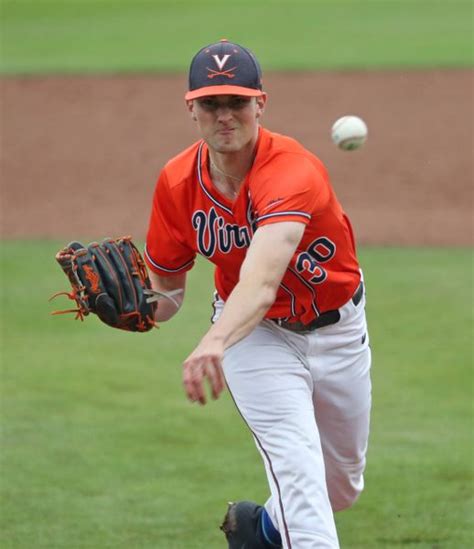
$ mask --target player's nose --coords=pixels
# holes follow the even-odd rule
[[[227,105],[223,105],[219,106],[216,112],[217,118],[219,121],[223,121],[232,119],[233,113],[232,109]]]

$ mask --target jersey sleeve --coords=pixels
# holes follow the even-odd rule
[[[281,155],[270,163],[271,170],[264,168],[261,181],[256,187],[252,195],[257,215],[256,222],[258,227],[268,224],[285,221],[294,221],[308,224],[312,218],[326,207],[330,195],[327,174],[324,168],[312,162],[307,158],[301,155]]]
[[[171,195],[165,171],[163,170],[160,175],[154,192],[151,212],[144,254],[145,260],[149,268],[154,272],[162,276],[169,276],[183,273],[192,268],[196,254],[186,243],[179,225],[182,218]]]

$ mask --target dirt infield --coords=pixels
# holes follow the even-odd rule
[[[265,80],[269,101],[263,124],[270,129],[296,137],[326,163],[339,197],[355,226],[358,242],[363,244],[472,245],[473,127],[472,70],[450,70],[446,71],[310,73],[267,74]],[[136,239],[145,237],[151,197],[157,174],[165,161],[197,138],[196,132],[183,107],[184,76],[149,76],[11,78],[1,79],[1,124],[2,238],[36,237],[91,238],[132,234]],[[367,145],[359,152],[338,151],[329,140],[329,130],[336,117],[352,113],[361,115],[368,123],[370,135]]]

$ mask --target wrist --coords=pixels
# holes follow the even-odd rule
[[[226,339],[227,341],[226,335],[222,333],[217,324],[214,324],[211,328],[203,338],[206,343],[211,343],[221,345],[225,345]]]

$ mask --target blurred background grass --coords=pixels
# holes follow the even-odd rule
[[[216,1],[110,0],[2,0],[2,50],[0,70],[4,73],[38,73],[142,71],[173,71],[186,70],[193,54],[202,46],[223,37],[242,43],[256,52],[265,70],[297,70],[308,69],[465,66],[472,66],[472,2],[468,0],[271,0],[262,1],[242,0],[225,3]]]
[[[42,548],[105,548],[216,549],[225,545],[217,528],[227,499],[266,499],[267,488],[259,456],[228,395],[199,410],[185,401],[181,388],[180,364],[208,327],[212,286],[211,266],[201,261],[190,275],[187,299],[180,315],[154,333],[134,335],[108,329],[92,317],[80,324],[68,318],[49,317],[49,311],[65,303],[47,304],[46,297],[67,285],[52,257],[63,241],[2,241],[1,292],[1,487],[0,545],[7,549]],[[374,408],[366,492],[354,508],[337,516],[342,547],[354,549],[409,547],[455,549],[472,547],[472,250],[364,248],[360,252],[368,287],[368,314],[374,358]],[[195,49],[224,35],[255,49],[265,69],[435,67],[472,66],[472,3],[468,1],[407,0],[222,2],[45,1],[3,0],[1,6],[0,70],[4,75],[57,73],[185,70]]]

